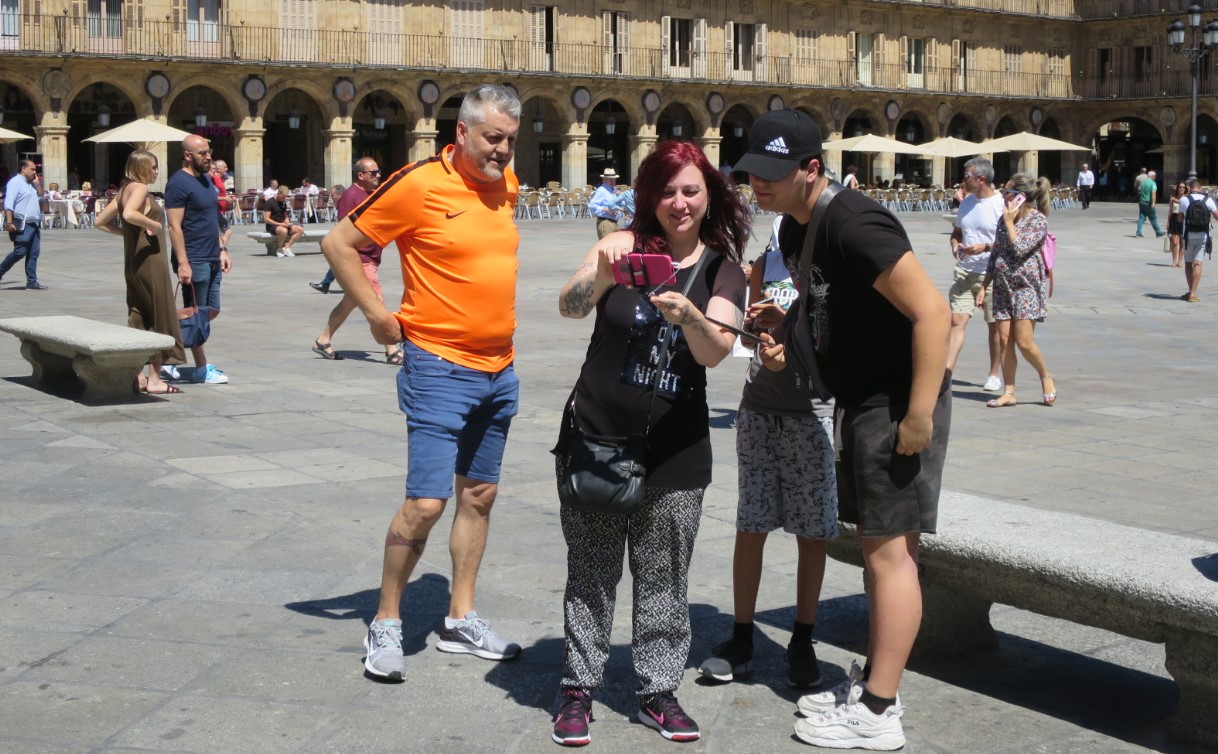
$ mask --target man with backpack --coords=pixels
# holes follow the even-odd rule
[[[893,751],[905,745],[898,685],[921,622],[922,602],[916,564],[919,536],[936,530],[938,498],[951,414],[950,373],[945,369],[950,326],[949,306],[915,257],[908,237],[897,218],[859,191],[835,191],[823,168],[821,132],[813,118],[797,110],[779,110],[760,115],[751,129],[749,150],[734,167],[748,175],[760,208],[785,214],[780,237],[781,247],[811,253],[810,266],[799,270],[800,316],[812,316],[820,380],[836,396],[835,427],[840,438],[837,472],[840,518],[858,525],[871,619],[870,643],[865,667],[853,669],[846,681],[832,689],[800,698],[798,707],[805,716],[795,723],[796,736],[804,742],[827,747]],[[781,344],[763,347],[763,362],[776,371],[795,368],[797,360]],[[817,206],[823,192],[832,198]]]
[[[1180,298],[1188,302],[1199,302],[1197,291],[1202,274],[1203,255],[1208,258],[1212,249],[1211,245],[1210,222],[1212,218],[1218,218],[1218,206],[1213,199],[1200,191],[1200,182],[1196,177],[1188,180],[1189,193],[1180,200],[1179,207],[1184,219],[1184,236],[1185,252],[1184,263],[1186,280],[1190,290]]]

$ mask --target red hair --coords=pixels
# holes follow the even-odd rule
[[[711,250],[735,262],[741,261],[750,230],[750,213],[722,173],[712,166],[700,148],[691,142],[664,140],[641,162],[635,184],[636,212],[629,228],[634,234],[634,253],[670,253],[663,229],[655,214],[666,187],[680,170],[691,164],[701,172],[708,191],[707,212],[699,226],[699,239]]]

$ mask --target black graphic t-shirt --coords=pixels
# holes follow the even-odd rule
[[[642,433],[647,422],[647,412],[652,400],[651,384],[661,351],[660,336],[665,320],[640,290],[617,285],[610,289],[597,303],[595,324],[584,364],[575,389],[576,421],[583,431],[605,436],[624,436]],[[705,368],[692,357],[681,326],[674,326],[670,332],[669,362],[661,378],[650,424],[647,486],[680,489],[706,487],[710,482],[711,461]],[[691,302],[704,312],[723,257],[710,258],[687,295]],[[673,283],[660,289],[681,291],[692,272],[692,266],[679,270]]]
[[[858,192],[842,191],[829,204],[815,243],[811,281],[797,281],[803,296],[808,296],[820,347],[822,376],[839,403],[846,405],[907,404],[912,380],[912,323],[873,287],[877,277],[913,248],[900,222],[880,205]],[[787,216],[782,223],[780,241],[782,249],[801,250],[808,227]]]

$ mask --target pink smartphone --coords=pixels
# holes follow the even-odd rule
[[[1012,200],[1011,205],[1012,210],[1018,210],[1022,205],[1025,201],[1025,195],[1021,193],[1015,195]]]
[[[619,259],[614,267],[614,279],[618,284],[640,287],[659,286],[671,282],[674,277],[675,273],[671,258],[666,255],[658,254],[639,254],[635,253]]]

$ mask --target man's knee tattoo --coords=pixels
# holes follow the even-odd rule
[[[401,546],[409,547],[416,555],[421,555],[424,549],[426,542],[426,538],[413,539],[404,537],[391,530],[387,535],[385,543],[386,547]]]

